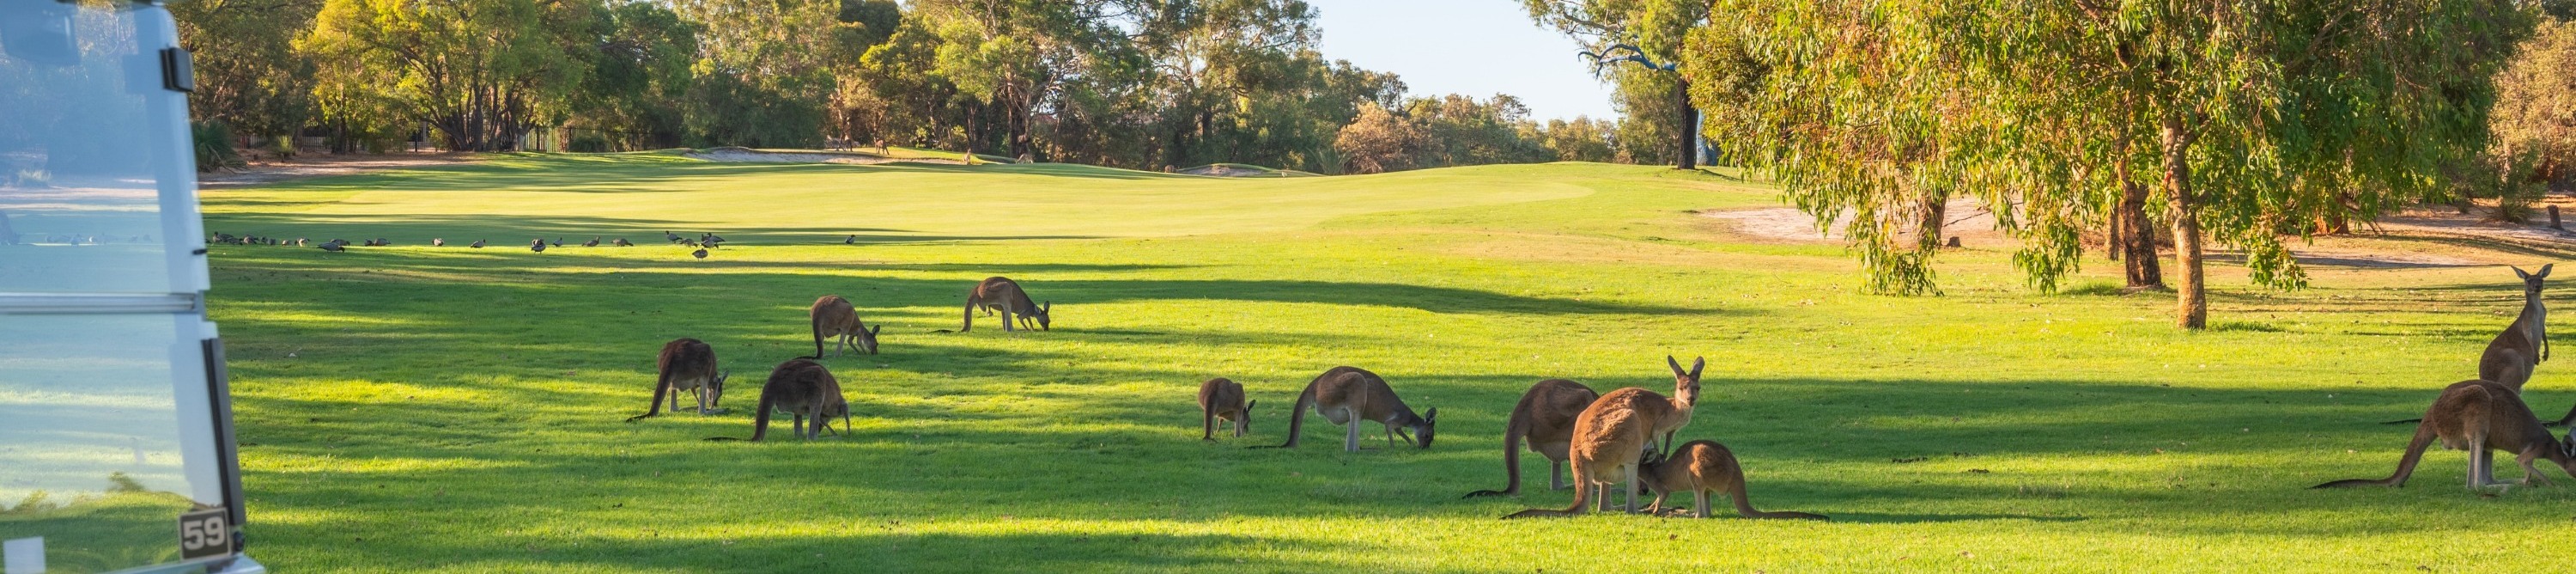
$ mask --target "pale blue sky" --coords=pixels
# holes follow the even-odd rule
[[[1537,119],[1570,118],[1580,115],[1615,119],[1608,86],[1595,80],[1577,54],[1581,48],[1575,41],[1531,21],[1517,0],[1305,0],[1319,11],[1322,29],[1321,50],[1326,58],[1348,60],[1366,69],[1398,73],[1414,95],[1467,94],[1483,98],[1500,92],[1523,98]]]

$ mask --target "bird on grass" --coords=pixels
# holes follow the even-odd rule
[[[335,243],[324,243],[318,247],[319,249],[330,252],[342,252],[346,250],[342,245]]]
[[[469,247],[477,249],[484,248],[488,242],[482,239],[478,239],[470,244]]]
[[[675,243],[681,242],[684,238],[676,234],[666,230],[665,234],[668,241]]]
[[[708,251],[702,248],[696,250],[691,254],[698,259],[705,259],[708,255]]]
[[[614,246],[625,247],[632,246],[633,244],[624,238],[620,238],[614,241]]]
[[[594,238],[582,244],[585,247],[597,247],[600,243],[600,239],[595,235]]]
[[[432,243],[432,247],[444,247],[444,242],[443,238],[433,238]]]
[[[845,238],[844,244],[855,244],[856,240],[855,233]]]
[[[533,241],[530,247],[532,251],[542,253],[547,247],[546,242],[542,239],[538,239]]]

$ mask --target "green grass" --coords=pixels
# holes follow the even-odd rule
[[[2543,559],[2576,499],[2562,487],[2483,497],[2462,491],[2460,454],[2433,453],[2409,489],[2315,492],[2315,482],[2386,474],[2409,431],[2376,422],[2414,416],[2442,385],[2472,375],[2476,353],[2520,298],[2510,275],[2496,268],[2316,269],[2316,290],[2282,294],[2245,289],[2241,268],[2215,268],[2214,331],[2188,334],[2169,327],[2170,296],[2093,286],[2057,296],[2029,292],[2002,251],[1964,250],[1943,256],[1944,298],[1858,295],[1854,264],[1838,246],[1742,241],[1689,210],[1778,204],[1770,190],[1719,175],[1593,164],[1498,166],[1331,178],[1211,179],[1061,165],[963,166],[728,165],[638,154],[506,158],[478,164],[209,193],[209,229],[290,237],[395,238],[391,250],[216,246],[212,311],[231,348],[255,557],[285,572],[1241,571],[1433,571],[2454,570]],[[1708,356],[1708,394],[1682,437],[1719,439],[1744,459],[1758,506],[1832,515],[1834,523],[1608,517],[1506,522],[1494,518],[1530,506],[1564,506],[1568,494],[1535,490],[1518,499],[1458,500],[1466,491],[1498,487],[1502,419],[1524,388],[1543,377],[1669,390],[1663,355]],[[748,435],[750,405],[769,366],[809,350],[804,307],[820,294],[846,295],[884,329],[882,356],[828,358],[856,410],[856,435],[807,443],[707,443],[701,437]],[[1338,452],[1339,427],[1314,421],[1300,450],[1240,449],[1281,441],[1292,396],[1315,373],[1343,363],[1381,372],[1415,408],[1441,408],[1435,447]],[[735,375],[730,414],[619,421],[645,407],[658,345],[682,335],[709,340]],[[1052,333],[953,333],[965,289],[990,274],[1014,277],[1057,309]],[[1247,439],[1201,443],[1193,390],[1213,375],[1240,380],[1261,404]],[[662,230],[724,234],[737,242],[700,261],[660,241]],[[2531,385],[2536,409],[2552,415],[2576,398],[2565,376],[2547,367]],[[633,237],[644,247],[526,251],[527,238]],[[427,238],[492,239],[494,249],[425,248]],[[2099,262],[2076,286],[2116,281]]]

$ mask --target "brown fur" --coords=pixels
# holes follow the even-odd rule
[[[1525,440],[1529,450],[1540,453],[1551,462],[1550,489],[1568,488],[1563,479],[1563,465],[1567,459],[1574,421],[1586,407],[1599,398],[1599,394],[1585,385],[1565,379],[1548,379],[1534,384],[1524,395],[1508,417],[1503,447],[1508,486],[1501,490],[1481,490],[1469,493],[1465,497],[1518,495],[1522,483],[1519,454]]]
[[[1691,370],[1683,371],[1672,357],[1667,359],[1676,377],[1676,397],[1670,398],[1639,388],[1622,388],[1601,396],[1576,417],[1567,456],[1576,494],[1572,505],[1562,510],[1528,509],[1503,518],[1574,516],[1586,513],[1586,505],[1599,495],[1602,509],[1607,511],[1609,496],[1600,490],[1614,484],[1626,483],[1626,512],[1637,511],[1637,486],[1635,479],[1641,460],[1660,435],[1668,442],[1671,433],[1687,424],[1699,391],[1698,376],[1705,359],[1696,362]]]
[[[1359,424],[1363,421],[1379,422],[1385,426],[1387,443],[1391,447],[1398,435],[1421,448],[1429,448],[1433,442],[1437,409],[1430,409],[1418,415],[1395,394],[1384,380],[1375,373],[1354,367],[1337,366],[1320,375],[1306,386],[1292,406],[1289,439],[1282,445],[1254,448],[1295,448],[1299,442],[1303,418],[1309,409],[1335,423],[1346,425],[1345,451],[1359,451]]]
[[[1232,428],[1233,436],[1240,439],[1247,430],[1249,414],[1256,401],[1247,402],[1242,384],[1220,377],[1204,381],[1198,393],[1198,401],[1203,413],[1203,440],[1214,441],[1213,434],[1217,421],[1228,421]]]
[[[2525,283],[2525,304],[2514,321],[2493,339],[2482,353],[2479,368],[2480,379],[2496,382],[2518,392],[2527,383],[2538,363],[2546,359],[2548,345],[2546,335],[2546,311],[2540,296],[2544,279],[2555,265],[2545,265],[2536,273],[2527,273],[2517,267],[2511,268]]]
[[[679,410],[678,391],[689,391],[696,395],[700,414],[712,414],[719,405],[724,383],[729,375],[718,370],[718,361],[710,345],[694,338],[679,338],[665,344],[657,360],[658,375],[653,398],[647,413],[630,417],[627,421],[632,422],[658,414],[667,395],[673,413]]]
[[[982,281],[971,290],[965,306],[964,321],[959,332],[970,332],[975,310],[984,309],[988,316],[998,311],[1001,315],[1006,331],[1016,332],[1015,325],[1028,330],[1051,330],[1051,302],[1039,303],[1032,300],[1017,282],[1007,278],[996,276]]]
[[[2493,478],[2492,450],[2513,453],[2526,473],[2522,485],[2536,479],[2546,486],[2549,482],[2531,462],[2543,458],[2558,464],[2561,470],[2576,476],[2576,444],[2551,436],[2512,388],[2492,381],[2473,380],[2452,384],[2429,407],[2394,474],[2384,479],[2349,479],[2320,484],[2313,488],[2372,486],[2401,487],[2411,475],[2429,444],[2438,439],[2446,449],[2470,451],[2467,485],[2472,491],[2501,484]]]
[[[1636,478],[1646,490],[1656,495],[1648,510],[1659,514],[1669,496],[1676,493],[1688,493],[1694,498],[1694,518],[1709,518],[1712,493],[1725,493],[1732,501],[1738,514],[1746,518],[1828,520],[1825,516],[1800,512],[1766,512],[1757,510],[1749,503],[1741,465],[1728,448],[1714,441],[1694,440],[1676,447],[1668,458],[1649,456],[1649,461],[1642,464]]]
[[[795,435],[808,440],[818,438],[832,417],[841,417],[847,430],[849,410],[837,381],[823,365],[804,359],[793,359],[776,366],[764,386],[755,417],[755,431],[750,441],[764,441],[773,411],[782,411],[792,415]],[[732,437],[712,437],[706,440],[743,440]]]
[[[824,353],[823,342],[828,336],[836,342],[833,350],[844,353],[853,348],[871,355],[878,354],[877,334],[882,328],[882,324],[873,329],[865,325],[850,302],[840,296],[826,295],[816,300],[810,308],[809,313],[816,352],[806,359],[820,359]]]

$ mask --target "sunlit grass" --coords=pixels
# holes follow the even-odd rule
[[[2376,422],[2414,416],[2441,385],[2473,375],[2475,354],[2520,296],[2500,268],[2317,269],[2317,290],[2278,294],[2244,289],[2241,269],[2215,269],[2217,330],[2188,334],[2169,327],[2170,294],[2119,294],[2103,261],[2068,294],[2031,293],[1999,250],[1945,253],[1943,298],[1860,295],[1852,261],[1835,245],[1744,241],[1689,210],[1778,205],[1767,188],[1722,176],[1592,164],[1484,167],[1336,178],[1208,179],[1053,165],[952,168],[715,164],[633,155],[542,157],[209,193],[210,229],[288,237],[396,238],[395,249],[217,246],[213,311],[232,350],[256,557],[286,571],[1274,571],[2415,570],[2523,563],[2567,521],[2566,489],[2521,490],[2487,499],[2460,490],[2460,455],[2436,452],[2406,490],[2309,492],[2311,483],[2387,473],[2408,431]],[[1522,390],[1542,377],[1668,389],[1662,355],[1708,356],[1710,394],[1683,437],[1722,440],[1745,460],[1758,506],[1833,515],[1830,524],[1592,516],[1566,521],[1496,522],[1524,506],[1564,506],[1564,492],[1462,502],[1460,493],[1498,486],[1501,421]],[[803,310],[820,294],[846,295],[883,334],[884,355],[828,358],[855,408],[853,435],[811,443],[721,444],[698,438],[746,435],[758,384],[772,364],[812,350]],[[1342,363],[1381,372],[1415,408],[1442,408],[1435,448],[1337,452],[1339,428],[1310,418],[1309,447],[1291,451],[1236,448],[1281,441],[1293,393],[1313,374]],[[710,341],[734,376],[726,415],[672,414],[639,422],[660,342],[685,335]],[[953,335],[965,289],[989,275],[1010,275],[1056,307],[1055,331],[1010,338],[989,321]],[[1247,439],[1202,444],[1192,392],[1211,375],[1243,381],[1260,405]],[[2548,366],[2531,385],[2534,408],[2551,415],[2576,396]],[[662,242],[663,229],[736,239],[703,261]],[[527,238],[630,237],[642,247],[525,250]],[[493,248],[425,247],[489,236]]]

